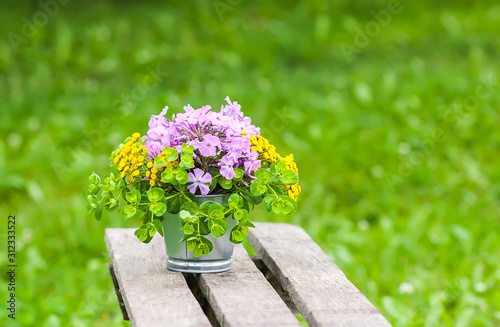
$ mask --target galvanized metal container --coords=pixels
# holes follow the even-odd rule
[[[184,235],[180,230],[182,226],[178,214],[171,214],[166,212],[163,222],[164,238],[168,257],[167,262],[167,268],[174,271],[192,273],[214,273],[227,271],[231,269],[231,259],[233,252],[234,245],[229,239],[231,229],[235,226],[237,222],[232,216],[228,217],[228,228],[226,234],[221,237],[213,238],[211,234],[203,235],[213,243],[213,250],[207,255],[202,254],[200,257],[195,257],[187,248],[186,241],[179,243]],[[229,195],[225,194],[223,195],[215,195],[197,196],[200,204],[207,201],[213,201],[220,204],[227,203]]]

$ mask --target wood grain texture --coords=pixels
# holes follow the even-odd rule
[[[246,252],[242,245],[236,245],[232,259],[232,269],[228,272],[216,274],[204,274],[196,275],[200,288],[209,302],[221,326],[239,327],[244,326],[301,326],[296,318],[252,261]]]
[[[113,268],[131,324],[138,327],[167,326],[212,326],[196,299],[191,292],[182,274],[166,270],[166,256],[163,238],[156,236],[150,244],[143,244],[133,235],[134,229],[113,229],[105,230],[105,242],[112,261]]]
[[[344,274],[309,236],[301,227],[288,224],[262,223],[255,223],[256,228],[251,230],[248,238],[254,248],[267,266],[273,273],[290,296],[300,312],[311,326],[373,326],[380,327],[391,326],[388,322],[356,287],[348,280]]]

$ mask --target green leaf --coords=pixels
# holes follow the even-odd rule
[[[118,203],[117,199],[110,197],[109,199],[108,197],[105,203],[105,206],[106,210],[111,211],[117,209]]]
[[[174,161],[178,159],[178,154],[179,156],[177,149],[174,147],[170,148],[165,148],[163,152],[165,153],[165,158],[169,161]]]
[[[151,241],[152,237],[149,233],[147,225],[142,225],[141,227],[134,232],[134,234],[138,237],[139,241],[146,243],[148,243]]]
[[[271,206],[272,211],[276,214],[277,214],[281,213],[282,207],[282,203],[280,199],[278,199],[272,203]]]
[[[197,245],[198,243],[198,239],[197,237],[193,239],[192,239],[188,241],[187,240],[186,246],[187,244],[187,250],[189,251],[193,251]]]
[[[155,216],[161,216],[166,212],[167,208],[165,204],[161,202],[156,202],[158,203],[153,203],[149,205],[149,209],[152,211]]]
[[[136,189],[132,191],[125,194],[125,197],[128,202],[131,203],[136,204],[134,203],[139,203],[141,199],[141,193],[137,190]]]
[[[216,224],[211,224],[211,230],[210,228],[211,235],[215,238],[220,237],[224,235],[225,231],[221,225],[214,223]]]
[[[183,235],[185,236],[181,239],[179,243],[181,243],[185,241],[192,241],[197,239],[199,237],[195,236],[189,235]]]
[[[92,195],[96,195],[100,190],[101,187],[98,185],[94,184],[90,184],[89,186],[88,193]]]
[[[185,184],[189,181],[189,177],[187,172],[181,169],[177,169],[175,173],[175,179],[181,184]]]
[[[228,223],[225,219],[219,220],[215,220],[209,219],[208,222],[208,227],[213,237],[219,237],[225,234],[226,231],[228,227]]]
[[[205,237],[204,236],[200,236],[201,241],[206,247],[208,251],[204,253],[206,255],[213,250],[213,245],[210,240],[209,240]]]
[[[238,208],[239,207],[241,202],[241,198],[238,194],[234,193],[232,194],[231,194],[228,200],[228,202],[229,208],[233,209],[233,210]]]
[[[187,146],[186,142],[185,144],[184,142],[182,145],[182,151],[183,153],[192,154],[194,151],[194,146],[192,145]]]
[[[233,215],[235,219],[239,220],[244,219],[246,219],[248,216],[248,211],[244,209],[238,209],[240,210],[236,210]]]
[[[233,184],[232,180],[229,180],[221,176],[218,179],[218,181],[221,187],[225,189],[231,189],[233,185]]]
[[[210,230],[208,226],[208,221],[210,220],[201,220],[200,218],[199,223],[199,233],[202,235],[206,235],[210,233]]]
[[[298,176],[296,172],[292,170],[286,170],[280,176],[280,180],[284,183],[288,185],[292,185],[296,184],[298,180]]]
[[[193,250],[193,255],[196,257],[200,257],[203,253],[204,252],[203,249],[203,245],[201,244],[197,244]]]
[[[266,196],[265,196],[264,200],[266,204],[269,204],[275,201],[278,197],[274,194],[270,194]]]
[[[99,202],[97,201],[99,201],[97,196],[95,195],[89,194],[88,196],[87,194],[87,199],[89,203],[94,204]]]
[[[191,215],[194,215],[198,213],[199,209],[197,205],[193,202],[186,202],[181,206],[180,210],[184,210],[188,211]]]
[[[170,168],[165,168],[161,175],[161,181],[166,182],[164,183],[169,183],[175,178],[174,175],[174,171]]]
[[[159,169],[164,167],[168,164],[165,162],[162,162],[158,163],[154,163],[153,166],[154,167]],[[156,158],[155,159],[156,161]]]
[[[255,173],[255,177],[256,176],[258,180],[265,184],[268,183],[271,177],[270,172],[266,169],[260,168],[262,169],[258,169]]]
[[[204,214],[208,214],[209,209],[214,205],[220,206],[220,205],[213,201],[206,201],[201,204],[200,204],[199,208],[199,212],[203,213]],[[221,207],[223,208],[222,205]]]
[[[120,172],[117,168],[112,168],[109,177],[109,184],[112,184],[116,186],[116,185],[120,179],[121,181]]]
[[[245,238],[244,234],[241,231],[238,226],[236,226],[232,229],[230,239],[232,243],[238,244],[242,242]]]
[[[102,206],[99,204],[98,204],[95,209],[95,219],[98,221],[100,221],[102,217]]]
[[[249,203],[253,205],[257,205],[261,203],[263,198],[262,196],[256,196],[251,193],[247,191],[244,191],[240,193],[243,198]]]
[[[100,180],[99,174],[98,176],[95,172],[91,172],[93,173],[89,176],[89,183],[92,184],[100,184],[101,182],[101,178]]]
[[[272,188],[277,195],[280,196],[284,195],[284,193],[282,189],[277,185],[275,185],[269,184],[271,185],[267,185]]]
[[[126,214],[127,218],[131,218],[132,217],[136,214],[137,210],[137,209],[136,205],[132,204],[131,204],[129,205],[128,205],[123,208],[123,212]]]
[[[219,220],[224,219],[224,214],[222,210],[220,209],[213,209],[215,210],[211,210],[208,215],[210,219]]]
[[[252,222],[251,222],[248,220],[241,220],[238,224],[242,226],[255,228],[255,227]]]
[[[110,182],[109,180],[109,190],[111,191],[115,190],[117,185],[116,182],[115,182],[111,180]]]
[[[181,204],[182,204],[181,195],[178,193],[174,194],[168,194],[166,198],[167,211],[172,214],[176,214],[179,212]]]
[[[257,196],[261,195],[265,193],[267,189],[266,185],[262,184],[260,181],[256,180],[254,180],[251,185],[250,188],[251,193],[255,196]]]
[[[155,187],[157,188],[152,188],[147,192],[147,196],[149,200],[149,201],[154,203],[160,201],[164,199],[164,190],[161,189],[161,188]]]
[[[190,212],[186,210],[181,210],[179,213],[179,217],[182,219],[187,219],[192,217]]]
[[[288,202],[284,201],[282,205],[281,212],[283,214],[289,214],[293,212],[294,210],[293,206]]]
[[[235,181],[240,181],[244,176],[244,171],[238,168],[234,168],[235,176],[233,179]]]
[[[185,224],[180,230],[181,231],[186,235],[192,235],[195,231],[195,229],[193,225],[189,223]]]
[[[146,224],[147,232],[148,230],[148,235],[152,237],[156,234],[157,230],[155,225],[153,223],[149,222]]]
[[[282,199],[284,201],[289,202],[295,209],[297,206],[297,205],[296,201],[292,198],[286,195],[279,198]]]

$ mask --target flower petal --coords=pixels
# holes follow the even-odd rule
[[[200,168],[195,168],[193,172],[194,174],[195,179],[196,181],[200,181],[204,173],[203,170],[199,169]]]
[[[205,195],[209,193],[210,189],[207,185],[202,184],[198,184],[199,187],[202,195]]]
[[[190,192],[194,194],[196,193],[197,186],[199,185],[198,183],[194,183],[192,184],[187,186]]]
[[[200,180],[200,182],[205,183],[211,183],[212,181],[212,177],[210,173],[209,175],[208,171]]]
[[[188,173],[188,178],[189,176],[188,182],[191,182],[192,183],[197,181],[194,174],[192,173]]]

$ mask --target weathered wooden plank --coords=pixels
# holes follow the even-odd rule
[[[105,240],[107,248],[112,260],[113,270],[115,274],[131,324],[138,327],[167,326],[212,326],[188,287],[183,275],[166,269],[166,254],[162,237],[155,237],[150,244],[143,244],[133,235],[134,229],[105,229]]]
[[[249,240],[264,262],[277,278],[283,287],[290,295],[293,301],[308,323],[313,326],[391,326],[388,322],[367,299],[346,277],[342,272],[310,237],[303,229],[298,226],[287,224],[263,223],[256,223],[256,228],[250,231]]]
[[[120,288],[117,281],[116,276],[114,272],[112,263],[108,261],[108,266],[112,280],[118,300],[120,308],[122,312],[123,319],[128,321],[129,320],[130,320],[128,316],[127,310],[124,303]]]
[[[229,272],[217,274],[206,274],[196,275],[200,288],[209,302],[221,326],[231,326],[235,327],[246,326],[301,326],[293,314],[273,288],[251,260],[242,245],[236,245],[234,250],[232,268]]]

